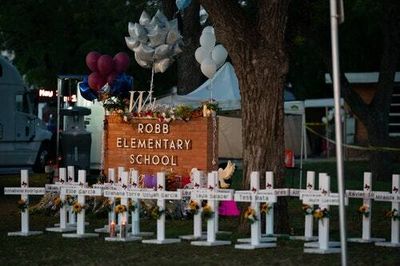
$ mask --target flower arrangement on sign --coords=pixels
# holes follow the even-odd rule
[[[114,212],[117,214],[121,214],[127,211],[127,207],[126,206],[122,204],[118,204],[114,209]]]
[[[310,205],[306,204],[304,204],[303,203],[302,208],[304,215],[312,215],[313,213],[313,209]]]
[[[128,199],[127,210],[130,212],[134,212],[136,210],[137,206],[137,202],[133,201],[132,199]]]
[[[64,203],[59,196],[56,196],[53,200],[53,206],[57,209],[59,209],[63,207]]]
[[[23,212],[28,208],[29,204],[28,205],[28,200],[21,199],[17,201],[17,206],[19,210]]]
[[[370,205],[364,204],[360,206],[357,211],[360,215],[362,215],[367,218],[368,218],[370,213],[369,206]]]
[[[320,207],[313,209],[313,217],[317,219],[317,220],[321,220],[325,218],[329,218],[330,217],[330,213],[328,209],[324,208],[318,208]]]
[[[214,212],[209,204],[206,204],[202,209],[202,219],[207,220],[213,217],[214,216]]]
[[[153,219],[156,220],[160,219],[161,217],[165,212],[166,211],[162,209],[158,206],[156,206],[151,209],[151,213],[150,214]]]
[[[81,212],[84,208],[85,210],[85,205],[80,204],[79,202],[75,202],[72,206],[72,212],[76,214],[82,213]]]
[[[400,216],[398,210],[394,208],[395,209],[390,210],[385,212],[385,217],[391,219],[395,220],[393,221],[400,220]]]
[[[69,195],[67,195],[65,201],[65,203],[69,205],[70,206],[72,206],[74,204],[75,200],[73,196]]]
[[[258,220],[256,214],[256,210],[250,207],[248,207],[245,212],[244,214],[244,218],[251,224],[252,224]]]
[[[264,203],[260,205],[260,213],[264,214],[268,214],[270,211],[272,207],[272,205],[271,207],[268,203]]]
[[[194,200],[190,200],[189,204],[188,202],[187,210],[191,215],[195,215],[198,214],[199,210],[200,210],[200,206],[198,202]]]

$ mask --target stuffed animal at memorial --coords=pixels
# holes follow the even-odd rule
[[[231,179],[236,167],[235,166],[231,161],[228,161],[226,166],[224,169],[220,168],[218,170],[218,179],[220,184],[220,188],[228,189],[231,185],[232,180]]]

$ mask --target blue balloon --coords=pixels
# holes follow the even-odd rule
[[[113,96],[118,96],[127,97],[129,96],[129,92],[133,86],[133,77],[125,74],[126,73],[120,73],[113,82],[113,84],[110,89],[110,94]]]
[[[97,93],[90,89],[89,86],[88,82],[88,78],[86,75],[81,83],[79,83],[79,89],[81,94],[83,98],[89,101],[93,101],[93,100],[97,99]]]
[[[189,6],[191,4],[191,0],[176,0],[176,5],[178,9],[182,11],[183,10]]]

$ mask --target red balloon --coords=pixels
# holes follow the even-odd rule
[[[124,52],[120,52],[116,54],[113,59],[114,63],[115,70],[118,74],[123,72],[127,71],[128,68],[130,63],[130,59],[128,55]]]
[[[104,77],[100,74],[97,72],[92,72],[88,77],[88,82],[89,86],[92,90],[97,91],[103,87],[106,83],[106,81]]]
[[[86,64],[91,71],[96,72],[98,71],[97,66],[97,62],[98,60],[101,56],[101,54],[95,51],[91,51],[93,52],[89,52],[86,57]]]
[[[107,83],[111,86],[112,86],[114,81],[116,78],[118,74],[115,72],[110,73],[107,77]]]
[[[103,55],[98,59],[97,64],[98,72],[104,76],[106,76],[113,71],[114,67],[113,59],[111,56],[107,55]]]

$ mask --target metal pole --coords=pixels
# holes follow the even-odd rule
[[[341,116],[340,93],[340,78],[339,74],[340,72],[339,65],[338,32],[338,25],[337,2],[336,0],[330,0],[330,11],[331,33],[332,58],[333,76],[334,101],[335,109],[335,127],[336,149],[337,173],[338,184],[339,200],[340,235],[341,239],[341,261],[343,266],[347,266],[347,250],[346,227],[346,223],[344,199],[344,185],[343,162],[342,139]]]
[[[301,129],[302,127],[301,134],[301,143],[300,166],[300,176],[299,189],[301,189],[302,188],[303,166],[304,153],[305,139],[304,140],[305,135],[304,128],[305,130],[304,114],[302,114],[301,119],[301,125],[302,123]]]
[[[61,93],[62,91],[62,80],[63,79],[59,78],[57,80],[57,119],[56,138],[56,159],[58,163],[59,153],[59,144],[60,118],[60,97],[62,97]]]

